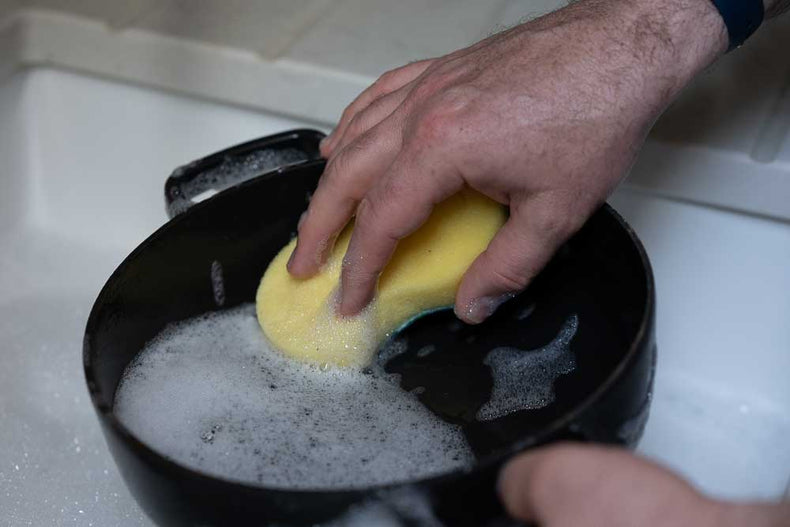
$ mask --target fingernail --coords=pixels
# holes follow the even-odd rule
[[[482,322],[492,315],[498,307],[508,300],[514,297],[516,293],[507,293],[497,296],[486,296],[475,299],[469,302],[462,314],[458,315],[468,322],[474,324],[478,324]]]

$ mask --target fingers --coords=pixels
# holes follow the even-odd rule
[[[373,101],[402,87],[415,79],[425,71],[433,61],[433,58],[414,62],[383,74],[378,80],[366,89],[345,109],[337,126],[333,132],[323,140],[320,146],[322,155],[327,159],[337,148],[338,142],[357,113],[369,106]]]
[[[568,499],[568,489],[561,490],[570,483],[567,479],[572,476],[571,471],[578,470],[580,474],[589,477],[589,472],[580,472],[589,469],[579,464],[574,470],[572,466],[578,457],[586,455],[578,447],[570,445],[561,445],[532,450],[518,456],[507,464],[500,474],[498,488],[500,499],[511,517],[525,521],[537,521],[543,523],[547,517],[551,517],[557,500]]]
[[[360,204],[357,213],[353,234],[345,257],[341,279],[341,300],[338,313],[343,316],[355,315],[373,299],[379,275],[392,255],[399,240],[410,234],[426,221],[435,205],[461,189],[463,181],[450,165],[440,165],[442,156],[433,156],[434,165],[425,157],[417,164],[416,160],[421,157],[406,148],[396,159],[385,177],[376,183]]]
[[[499,482],[499,495],[506,509],[512,517],[544,526],[565,525],[686,525],[691,526],[712,525],[708,521],[716,511],[713,503],[699,495],[692,487],[666,469],[619,448],[571,444],[567,443],[533,450],[516,457],[501,472]]]
[[[310,203],[308,210],[298,226],[297,245],[288,263],[288,272],[299,278],[307,278],[317,273],[331,251],[337,236],[354,214],[359,202],[369,189],[376,178],[388,169],[400,146],[400,136],[394,126],[383,123],[361,136],[336,155],[328,164]]]
[[[407,84],[399,89],[381,96],[373,101],[365,108],[357,112],[351,120],[344,126],[342,131],[338,129],[336,133],[340,134],[336,141],[333,141],[332,152],[336,153],[343,150],[346,146],[354,141],[361,135],[381,122],[391,115],[406,98],[410,90],[411,84]],[[332,154],[328,154],[330,159]]]
[[[511,216],[491,241],[486,250],[474,261],[465,274],[457,291],[455,309],[456,315],[467,323],[476,324],[485,320],[504,302],[525,288],[550,259],[556,250],[575,229],[579,222],[560,211],[566,210],[546,199],[534,198],[518,204],[511,204]]]

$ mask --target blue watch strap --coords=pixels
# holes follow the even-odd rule
[[[762,0],[711,0],[719,12],[723,20],[728,31],[729,39],[729,51],[742,45],[747,38],[756,31],[763,21],[764,15],[764,8]]]

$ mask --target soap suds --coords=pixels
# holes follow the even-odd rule
[[[219,165],[203,172],[190,181],[181,183],[178,194],[174,198],[169,206],[171,210],[177,214],[189,208],[189,206],[248,179],[261,175],[277,168],[308,160],[308,154],[298,149],[289,148],[287,149],[266,149],[254,151],[246,155],[232,156],[226,156]],[[191,164],[175,170],[170,177],[178,177],[195,165]]]
[[[483,362],[491,367],[494,384],[490,400],[478,411],[477,419],[481,421],[492,420],[522,410],[538,409],[547,406],[555,399],[553,385],[557,378],[574,370],[575,366],[575,359],[570,349],[570,343],[576,333],[578,326],[578,317],[572,314],[566,321],[557,335],[548,345],[536,350],[524,350],[508,347],[496,348],[487,355]]]
[[[252,304],[221,312],[211,313],[173,325],[148,344],[126,370],[115,397],[115,414],[134,434],[157,451],[196,470],[247,483],[295,489],[357,488],[423,478],[471,466],[474,457],[460,429],[439,419],[418,401],[416,396],[399,388],[397,376],[384,373],[377,365],[362,372],[351,369],[326,369],[294,361],[271,349],[261,333]]]
[[[349,508],[347,512],[334,520],[315,527],[404,527],[417,525],[423,527],[443,527],[443,523],[436,518],[427,495],[415,488],[405,487],[391,490],[385,490],[377,492],[375,498],[371,498]]]
[[[406,338],[400,338],[397,340],[391,340],[385,343],[379,352],[377,358],[378,363],[385,364],[408,351],[408,344]]]

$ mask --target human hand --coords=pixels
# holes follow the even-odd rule
[[[653,121],[693,75],[724,51],[727,42],[725,26],[709,0],[668,0],[659,4],[645,0],[585,0],[440,58],[414,63],[385,74],[347,108],[337,128],[321,147],[329,162],[299,229],[298,243],[287,269],[296,277],[309,277],[319,270],[341,229],[356,214],[355,229],[345,258],[341,281],[339,314],[354,315],[372,299],[379,275],[401,239],[417,229],[427,219],[434,205],[468,186],[510,207],[510,218],[464,276],[456,295],[456,315],[473,324],[486,319],[502,302],[528,285],[557,249],[598,208],[629,169]]]
[[[504,468],[500,476],[499,489],[501,499],[512,517],[544,527],[576,526],[583,527],[634,527],[727,527],[731,526],[770,527],[790,526],[790,504],[739,504],[717,501],[704,497],[683,480],[664,468],[621,449],[609,447],[561,444],[530,451],[517,457]]]

